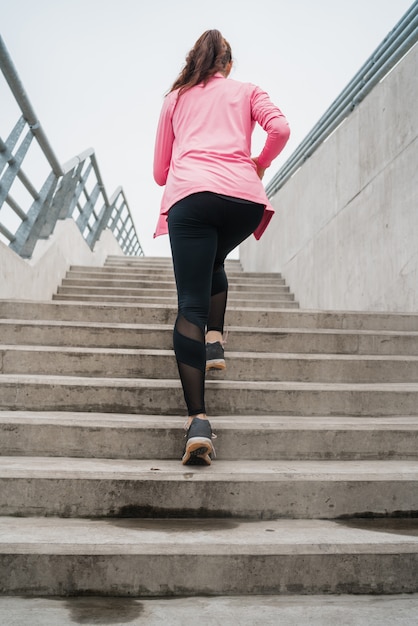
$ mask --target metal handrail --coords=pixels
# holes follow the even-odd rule
[[[343,122],[365,97],[389,72],[418,41],[418,0],[416,0],[410,8],[365,63],[300,144],[266,186],[267,197],[272,198],[277,192],[296,172],[314,152],[336,129]]]
[[[128,204],[122,189],[118,188],[110,201],[106,191],[94,151],[90,148],[61,166],[43,130],[3,41],[0,35],[0,68],[22,114],[6,141],[0,140],[0,210],[5,202],[21,222],[15,233],[11,232],[8,226],[0,222],[0,232],[9,242],[9,247],[25,258],[29,258],[32,254],[38,239],[50,237],[58,220],[70,217],[74,219],[86,241],[92,249],[106,227],[111,229],[125,254],[142,256],[144,253],[140,244]],[[22,164],[30,147],[34,137],[52,169],[40,191],[33,185],[22,168]],[[12,186],[17,177],[29,193],[34,201],[26,213],[10,193]],[[114,222],[113,215],[116,206],[120,201],[125,217],[122,229]],[[88,191],[87,184],[93,182],[93,191]],[[97,209],[99,202],[101,207]]]
[[[30,102],[13,62],[0,34],[0,66],[5,79],[21,110],[24,118],[28,124],[34,136],[35,136],[51,167],[56,176],[61,176],[63,172],[60,164],[45,134],[32,105]]]

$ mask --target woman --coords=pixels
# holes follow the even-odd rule
[[[206,414],[204,395],[205,371],[211,368],[224,368],[223,333],[228,284],[224,266],[225,257],[253,232],[258,240],[274,213],[261,182],[266,169],[285,146],[289,136],[288,124],[282,113],[270,100],[267,94],[253,84],[227,79],[232,67],[231,47],[218,30],[210,30],[203,33],[187,56],[185,66],[164,101],[157,130],[154,159],[154,177],[157,184],[165,187],[155,236],[169,232],[178,297],[178,312],[173,335],[174,349],[188,413],[186,442],[182,463],[210,465],[214,452],[211,426]],[[258,156],[251,158],[251,135],[256,122],[268,133],[264,147]]]

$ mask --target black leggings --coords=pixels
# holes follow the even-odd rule
[[[190,195],[173,205],[168,214],[169,232],[178,297],[178,312],[173,335],[173,342],[180,378],[189,415],[206,413],[204,397],[205,369],[206,359],[205,332],[211,330],[223,332],[227,297],[228,283],[224,268],[224,261],[227,255],[256,229],[263,215],[265,205],[234,199],[208,192],[201,192]]]

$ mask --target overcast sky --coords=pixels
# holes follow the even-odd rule
[[[152,162],[155,131],[163,98],[181,69],[187,53],[204,30],[217,27],[231,44],[234,60],[232,78],[260,85],[288,117],[292,133],[288,145],[266,174],[264,182],[268,182],[354,75],[412,4],[410,0],[235,0],[5,0],[0,0],[0,31],[36,112],[60,162],[64,163],[89,147],[94,147],[108,196],[120,185],[124,188],[143,248],[148,256],[169,255],[167,236],[152,239],[162,191],[152,180]],[[18,116],[1,79],[0,84],[0,136],[5,139]],[[264,136],[261,130],[254,135],[253,154],[260,150]]]

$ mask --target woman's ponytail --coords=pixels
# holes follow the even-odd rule
[[[230,45],[223,37],[219,30],[213,29],[204,32],[196,42],[194,46],[187,55],[185,66],[172,86],[170,92],[179,88],[179,96],[185,91],[198,84],[203,82],[205,84],[211,76],[218,72],[225,72],[227,66],[232,60],[232,54]]]

